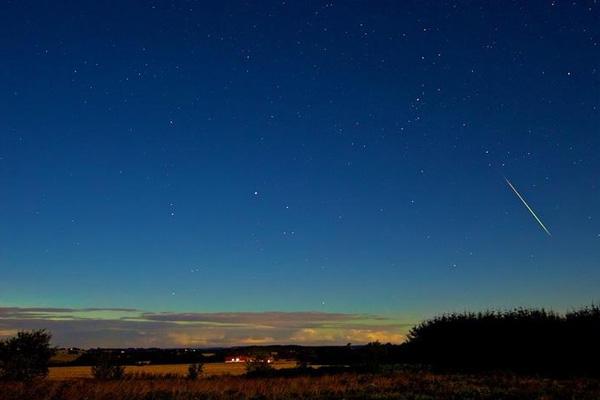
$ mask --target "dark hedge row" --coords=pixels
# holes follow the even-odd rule
[[[521,309],[500,312],[492,311],[477,313],[457,313],[439,316],[421,323],[413,328],[410,332],[408,340],[403,346],[402,357],[405,361],[428,364],[437,369],[477,371],[502,370],[524,373],[534,373],[564,375],[600,375],[600,307],[593,306],[563,314],[543,310]]]

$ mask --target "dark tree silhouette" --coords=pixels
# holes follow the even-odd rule
[[[476,371],[504,370],[522,373],[540,373],[556,375],[600,375],[600,365],[597,360],[600,355],[600,309],[597,305],[561,315],[552,311],[527,309],[517,309],[510,311],[490,311],[479,313],[456,313],[439,316],[421,323],[410,331],[407,342],[403,347],[405,357],[412,362],[430,365],[436,369]]]
[[[55,349],[50,346],[51,334],[44,330],[36,330],[32,331],[24,331],[18,332],[16,336],[0,341],[0,378],[7,380],[11,380],[24,381],[47,376],[49,360],[55,353]]]
[[[188,366],[187,379],[194,380],[196,380],[203,373],[203,369],[204,365],[201,363],[193,363],[195,364],[191,364]]]
[[[246,361],[246,376],[263,376],[271,374],[274,369],[269,361],[269,355],[264,352],[256,351],[248,361]]]
[[[119,361],[116,357],[109,353],[102,353],[98,355],[95,363],[92,367],[92,374],[96,379],[105,380],[113,380],[120,379],[124,378],[125,374],[125,368]]]

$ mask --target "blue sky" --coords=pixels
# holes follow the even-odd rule
[[[151,2],[18,2],[8,2],[0,19],[0,44],[3,49],[0,133],[0,304],[7,307],[90,308],[129,308],[146,312],[308,312],[381,315],[403,325],[445,311],[539,305],[561,310],[597,301],[600,251],[600,157],[599,9],[596,4],[564,2],[321,2]],[[508,177],[553,234],[549,238],[504,181]],[[14,320],[2,325],[6,331],[20,324]],[[395,327],[390,332],[404,335],[406,329]]]

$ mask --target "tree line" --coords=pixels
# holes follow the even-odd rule
[[[447,314],[424,321],[411,329],[407,341],[402,347],[402,357],[404,361],[429,365],[438,370],[482,371],[499,370],[523,373],[554,375],[589,375],[600,376],[600,307],[594,305],[562,314],[542,309],[517,309],[509,311],[490,311],[475,313],[468,312]]]

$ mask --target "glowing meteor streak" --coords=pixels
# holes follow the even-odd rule
[[[548,229],[546,227],[540,219],[531,208],[517,190],[505,176],[505,180],[509,186],[511,188],[521,201],[526,207],[536,220],[546,233],[550,236],[552,236]]]

